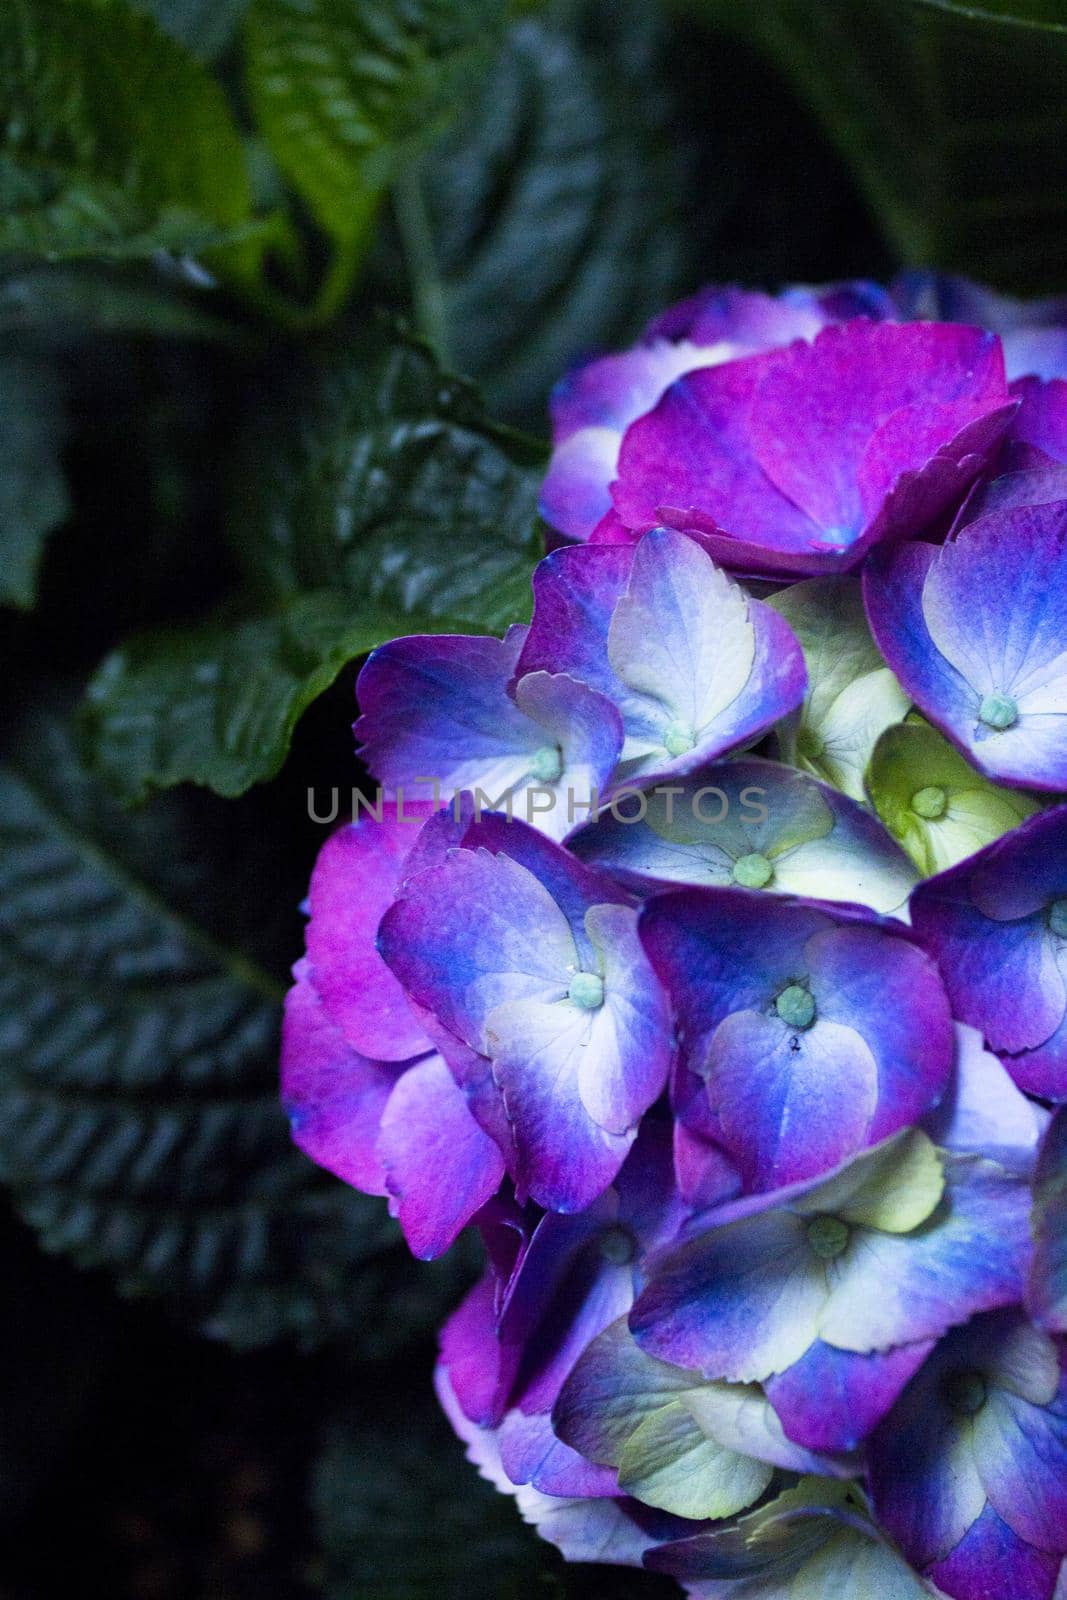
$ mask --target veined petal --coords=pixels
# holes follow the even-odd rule
[[[443,1253],[498,1188],[504,1176],[504,1159],[498,1146],[479,1126],[449,1068],[439,1055],[433,1055],[410,1067],[398,1080],[383,1110],[378,1146],[395,1212],[413,1254],[427,1260]]]
[[[295,970],[297,981],[287,995],[282,1039],[281,1094],[292,1128],[294,1141],[316,1162],[363,1192],[380,1195],[388,1193],[384,1165],[377,1146],[381,1117],[404,1065],[372,1061],[354,1050],[325,1010],[302,961]]]

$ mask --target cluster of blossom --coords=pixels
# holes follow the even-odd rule
[[[553,401],[555,447],[542,502],[555,546],[535,572],[532,622],[494,637],[406,637],[375,651],[359,677],[361,754],[387,798],[325,842],[310,885],[307,946],[287,1008],[282,1077],[296,1139],[320,1164],[390,1204],[416,1256],[436,1256],[472,1223],[486,1243],[486,1272],[442,1331],[438,1393],[471,1458],[569,1558],[650,1566],[708,1600],[916,1600],[1049,1600],[1067,1590],[1067,1111],[1067,925],[1067,336],[1048,307],[1016,308],[968,286],[913,278],[888,294],[865,284],[766,296],[711,290],[661,316],[635,350],[591,362],[565,379]]]

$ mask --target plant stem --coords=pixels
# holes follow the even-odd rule
[[[420,333],[432,346],[441,362],[446,365],[449,359],[445,302],[430,223],[417,166],[411,166],[397,181],[393,189],[394,207],[410,281],[416,324]]]

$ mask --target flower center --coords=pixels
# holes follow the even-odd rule
[[[546,745],[535,752],[530,763],[530,775],[540,783],[554,783],[561,775],[563,766],[561,750],[556,746]]]
[[[945,1387],[945,1396],[950,1407],[959,1414],[972,1417],[982,1410],[988,1398],[988,1386],[985,1378],[979,1372],[964,1372],[953,1374]]]
[[[696,743],[694,731],[679,720],[670,723],[665,731],[663,742],[668,754],[674,757],[680,757],[693,749]]]
[[[848,1246],[851,1235],[848,1225],[833,1215],[818,1215],[808,1223],[806,1231],[808,1243],[814,1254],[821,1260],[832,1261],[841,1255]]]
[[[797,735],[797,755],[805,760],[814,761],[821,757],[824,751],[824,745],[817,735],[807,724],[803,724],[800,728]]]
[[[911,798],[911,810],[923,819],[936,820],[943,816],[947,807],[947,794],[943,788],[936,786],[930,786],[920,789]]]
[[[811,1026],[817,1013],[815,1001],[809,990],[793,983],[779,994],[776,1000],[776,1010],[780,1019],[790,1027],[805,1029]]]
[[[1048,918],[1049,927],[1056,936],[1067,939],[1067,898],[1060,898],[1052,903],[1049,909]]]
[[[773,877],[773,867],[770,861],[760,853],[750,853],[739,858],[734,864],[732,872],[733,880],[740,885],[757,889],[765,887]]]
[[[624,1227],[613,1227],[603,1234],[599,1242],[599,1250],[602,1258],[613,1265],[625,1265],[633,1259],[635,1253],[634,1238]]]
[[[1002,731],[1012,727],[1018,720],[1019,712],[1017,702],[1010,696],[1000,693],[994,693],[984,697],[979,708],[979,720],[992,729]]]
[[[582,971],[575,974],[568,988],[568,998],[582,1009],[591,1011],[599,1008],[604,1002],[604,981],[598,974]]]

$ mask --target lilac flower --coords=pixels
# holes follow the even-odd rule
[[[995,448],[1015,408],[1006,386],[999,340],[975,330],[934,324],[891,325],[858,321],[822,332],[813,342],[691,373],[674,384],[652,412],[632,424],[623,439],[612,496],[615,522],[602,536],[617,543],[659,523],[693,532],[718,561],[746,572],[797,575],[849,571],[877,544],[913,536],[958,503]]]
[[[389,792],[423,793],[432,788],[437,800],[467,789],[479,791],[490,810],[508,806],[559,838],[575,823],[574,801],[588,805],[591,796],[608,782],[623,742],[619,714],[605,697],[565,673],[515,672],[527,629],[513,626],[503,640],[463,636],[415,636],[399,639],[374,651],[359,675],[357,690],[363,712],[354,729],[363,744],[363,758]]]
[[[577,856],[639,892],[679,885],[744,885],[777,894],[807,895],[867,905],[880,912],[898,911],[917,878],[906,857],[871,814],[831,787],[780,763],[751,758],[718,763],[674,786],[658,786],[636,804],[631,799],[571,835],[569,846]]]
[[[514,1140],[513,1175],[521,1191],[551,1210],[572,1211],[586,1206],[609,1185],[634,1141],[640,1117],[663,1091],[670,1055],[670,1029],[666,1001],[639,944],[635,908],[624,891],[521,823],[490,817],[468,829],[461,847],[408,881],[381,924],[378,948],[418,1009],[437,1020],[437,1042],[464,1081],[481,1086],[472,1102],[493,1131],[501,1105]]]
[[[719,1143],[738,1165],[746,1188],[764,1190],[818,1175],[865,1147],[918,1120],[937,1102],[948,1082],[954,1047],[947,999],[934,965],[896,926],[810,903],[766,896],[743,889],[693,889],[654,897],[641,914],[641,940],[674,1005],[684,1070],[703,1083]]]
[[[883,1355],[936,1338],[981,1311],[1016,1304],[1021,1296],[1029,1257],[1029,1192],[1024,1179],[988,1160],[938,1151],[925,1135],[913,1129],[877,1146],[824,1179],[736,1202],[692,1223],[683,1241],[663,1251],[647,1265],[648,1283],[632,1311],[629,1323],[641,1348],[661,1360],[734,1382],[760,1382],[788,1372],[805,1358],[812,1360],[811,1383],[822,1380],[822,1363],[810,1356],[820,1345],[855,1356]],[[788,1435],[790,1417],[778,1411]]]
[[[956,1015],[980,1031],[1023,1090],[1052,1099],[1067,1099],[1067,806],[1061,805],[1036,815],[957,866],[919,885],[912,899],[914,931],[937,960]]]
[[[784,344],[798,338],[809,339],[828,323],[859,315],[882,316],[890,309],[887,295],[873,284],[855,283],[818,290],[792,289],[777,298],[733,288],[708,288],[660,315],[648,327],[640,343],[625,352],[603,356],[575,368],[556,387],[551,402],[554,451],[541,495],[541,511],[546,520],[569,538],[586,539],[611,507],[609,486],[615,474],[621,438],[630,423],[652,409],[668,386],[687,372]]]
[[[310,886],[306,957],[294,968],[296,983],[287,998],[282,1047],[282,1096],[292,1123],[294,1139],[311,1158],[366,1193],[387,1195],[415,1255],[438,1256],[500,1185],[504,1163],[497,1145],[479,1127],[443,1059],[436,1053],[374,945],[378,922],[396,887],[419,830],[384,807],[382,822],[367,818],[334,834],[321,851]]]
[[[865,597],[872,629],[882,652],[920,708],[980,771],[997,783],[1046,790],[1067,791],[1067,507],[1062,504],[1023,506],[986,515],[964,527],[942,547],[915,542],[874,560],[865,575]]]
[[[985,1600],[994,1593],[1018,1600],[1052,1600],[1067,1547],[1067,1379],[1057,1345],[1014,1310],[982,1317],[948,1335],[869,1443],[870,1481],[877,1517],[915,1565],[954,1600]]]
[[[612,787],[651,783],[693,772],[727,752],[751,743],[802,700],[805,678],[802,653],[787,624],[768,607],[751,598],[686,537],[661,528],[646,535],[635,548],[588,547],[559,550],[542,562],[534,575],[535,615],[516,670],[520,673],[562,673],[578,679],[619,708],[625,739]]]

